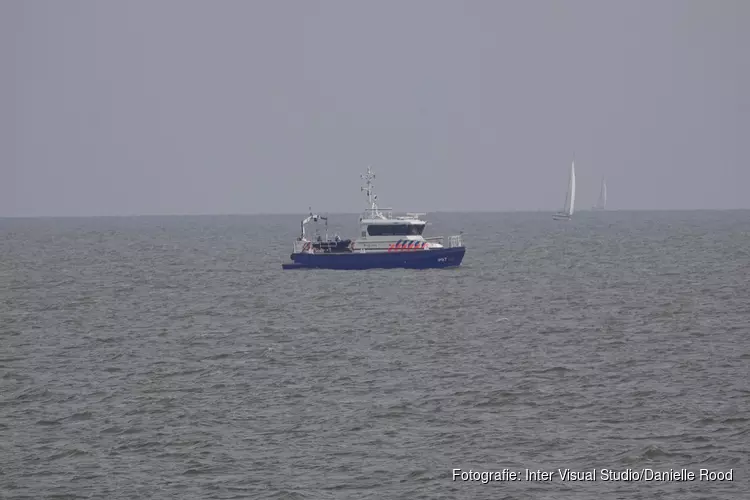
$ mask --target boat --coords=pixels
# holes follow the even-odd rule
[[[366,184],[361,189],[367,196],[368,206],[359,217],[360,233],[357,239],[341,239],[337,234],[330,240],[327,230],[328,218],[311,212],[301,223],[301,235],[293,242],[293,252],[290,256],[291,262],[281,263],[284,270],[316,268],[321,269],[358,270],[385,268],[426,269],[456,267],[461,265],[466,250],[462,234],[450,236],[445,246],[442,237],[424,238],[423,233],[428,223],[420,217],[427,213],[408,213],[403,216],[394,216],[392,209],[378,206],[373,184],[374,174],[369,166],[366,174],[361,174]],[[325,239],[320,234],[309,239],[305,228],[309,223],[325,221],[326,227]]]
[[[575,171],[574,160],[571,164],[569,179],[565,200],[563,211],[553,214],[553,220],[570,220],[574,212],[575,194],[576,181],[575,178]]]
[[[607,199],[607,187],[606,182],[604,178],[602,178],[599,198],[598,199],[596,205],[594,206],[594,210],[602,211],[606,209]]]

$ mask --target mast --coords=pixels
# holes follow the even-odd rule
[[[379,211],[377,203],[377,196],[374,192],[374,186],[372,181],[375,177],[375,175],[372,171],[370,166],[368,166],[366,174],[361,174],[360,177],[365,180],[366,186],[361,187],[361,191],[365,191],[367,198],[369,207],[370,215],[374,217],[382,217]]]

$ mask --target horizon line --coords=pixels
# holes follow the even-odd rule
[[[224,213],[153,213],[131,214],[87,215],[16,215],[4,216],[0,215],[0,219],[74,219],[97,218],[123,218],[146,217],[206,217],[237,216],[246,217],[269,216],[296,216],[308,214],[310,212],[233,212]],[[658,209],[650,208],[630,208],[597,210],[589,208],[576,210],[576,213],[585,212],[675,212],[726,211],[748,211],[750,208],[662,208]],[[425,211],[421,213],[434,214],[438,213],[451,214],[487,214],[496,213],[500,214],[519,213],[555,213],[556,209],[541,209],[537,210],[529,209],[479,210],[466,209],[458,210],[443,210]],[[314,213],[320,213],[338,215],[349,215],[361,213],[361,211],[314,211]]]

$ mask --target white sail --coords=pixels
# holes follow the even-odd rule
[[[553,219],[558,220],[570,220],[573,213],[574,213],[576,184],[575,179],[575,171],[574,160],[571,164],[569,182],[567,188],[563,210],[553,215]]]
[[[606,207],[607,201],[607,190],[606,181],[602,178],[600,194],[597,203],[596,208],[603,211]]]
[[[574,211],[575,199],[575,190],[576,186],[574,162],[572,162],[571,167],[568,188],[567,190],[565,204],[563,213],[569,216],[573,215]]]

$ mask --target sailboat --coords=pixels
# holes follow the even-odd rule
[[[575,171],[574,160],[571,164],[569,181],[563,210],[553,215],[553,220],[570,220],[574,212],[575,194],[575,188],[576,184],[575,177]]]
[[[597,203],[594,208],[594,210],[605,210],[607,202],[607,186],[604,177],[601,182],[601,186],[600,193]]]

